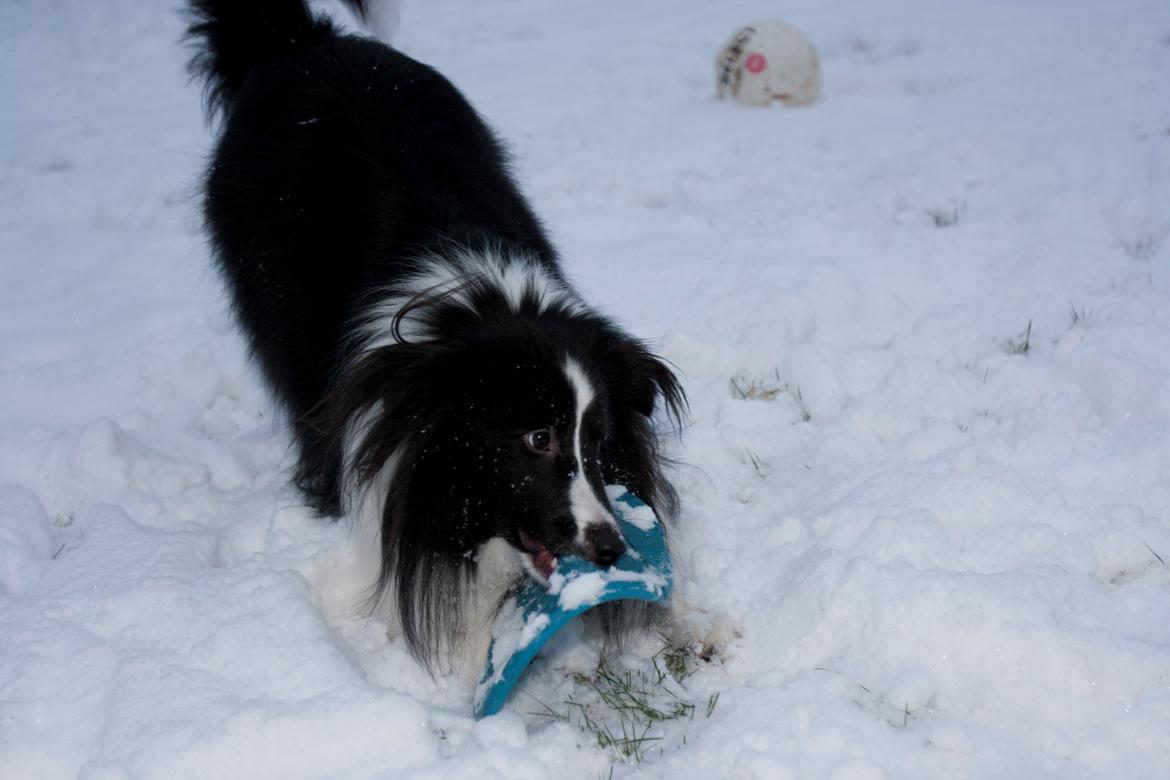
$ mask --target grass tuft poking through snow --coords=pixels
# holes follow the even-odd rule
[[[740,377],[733,377],[730,382],[732,396],[738,400],[759,400],[770,401],[786,390],[788,386],[780,384],[772,385],[765,380],[757,379],[747,379]],[[777,383],[779,379],[777,374]]]
[[[601,655],[591,672],[571,675],[580,691],[569,694],[558,708],[536,699],[542,710],[530,714],[573,724],[616,761],[639,764],[653,756],[686,744],[686,729],[668,729],[671,724],[693,721],[699,708],[681,683],[694,674],[703,658],[693,650],[665,642],[659,652],[653,656],[649,667],[622,667],[612,659]],[[709,719],[717,708],[720,692],[708,696],[701,708],[705,719]]]
[[[1026,357],[1030,353],[1031,345],[1032,321],[1033,320],[1029,319],[1026,328],[1015,337],[1007,339],[1004,345],[1005,351],[1010,355],[1022,355]]]
[[[1123,240],[1121,243],[1121,247],[1126,254],[1131,258],[1138,261],[1147,261],[1153,258],[1157,251],[1158,247],[1157,241],[1151,236],[1144,236],[1138,238]]]
[[[934,226],[940,228],[951,227],[958,224],[962,215],[966,209],[966,200],[959,200],[948,205],[926,209],[925,212],[931,219]]]
[[[802,422],[807,422],[811,420],[811,414],[805,402],[799,385],[794,387],[780,380],[779,371],[776,369],[774,381],[760,378],[732,377],[729,381],[732,397],[737,400],[754,400],[771,401],[786,393],[790,394],[797,404]]]

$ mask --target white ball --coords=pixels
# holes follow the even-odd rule
[[[774,20],[766,20],[749,24],[737,30],[720,52],[716,61],[717,88],[720,98],[729,95],[741,103],[753,105],[767,105],[773,100],[780,100],[785,106],[801,106],[814,102],[821,91],[821,68],[816,49],[805,34],[788,23]]]

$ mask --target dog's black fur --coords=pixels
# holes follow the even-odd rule
[[[686,401],[674,374],[639,342],[582,304],[563,276],[555,249],[510,176],[502,147],[463,96],[440,73],[372,39],[340,34],[329,21],[311,16],[302,0],[192,0],[190,36],[197,48],[192,71],[205,80],[209,115],[220,120],[221,132],[206,179],[205,217],[217,261],[231,290],[234,307],[265,378],[293,422],[299,455],[295,480],[313,506],[328,516],[356,508],[355,495],[372,486],[382,491],[380,592],[389,592],[414,655],[429,664],[461,635],[463,596],[476,579],[476,551],[491,537],[502,537],[542,573],[538,554],[573,549],[605,565],[623,551],[620,537],[572,525],[586,492],[571,495],[575,477],[607,509],[603,484],[624,484],[666,519],[673,509],[673,493],[665,478],[651,417],[658,401],[677,423]],[[594,399],[579,415],[573,405],[584,397],[565,372],[569,363],[580,368]]]

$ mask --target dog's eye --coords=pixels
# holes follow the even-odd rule
[[[552,432],[547,429],[539,429],[525,434],[523,438],[526,445],[529,449],[535,452],[541,453],[550,452],[553,442]]]

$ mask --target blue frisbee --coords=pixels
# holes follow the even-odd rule
[[[547,587],[531,579],[526,580],[517,594],[506,602],[494,624],[484,673],[476,687],[474,698],[474,716],[480,718],[495,714],[500,710],[530,662],[549,639],[571,619],[595,606],[615,600],[632,599],[659,602],[669,600],[672,583],[672,568],[662,525],[648,506],[623,488],[611,485],[606,490],[628,548],[612,567],[603,569],[575,555],[561,555]]]

